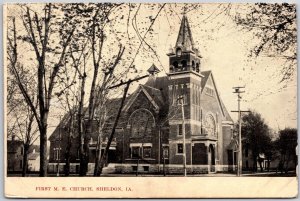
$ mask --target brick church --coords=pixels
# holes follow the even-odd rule
[[[118,173],[146,172],[154,173],[165,172],[169,174],[183,173],[184,161],[185,159],[187,173],[206,173],[232,170],[236,162],[235,158],[236,144],[233,139],[233,122],[220,97],[212,71],[201,71],[201,56],[194,43],[187,17],[183,15],[176,43],[167,55],[169,59],[169,75],[162,77],[150,76],[145,84],[139,86],[134,93],[127,97],[113,142],[109,149],[107,164],[111,171]],[[50,137],[50,147],[49,172],[54,171],[58,162],[62,171],[65,164],[64,156],[67,137],[64,135],[68,119],[68,113]],[[79,151],[80,141],[75,133],[72,138],[71,157],[71,172],[79,172]],[[95,160],[97,142],[100,133],[95,129],[90,144],[89,172],[93,172]],[[107,123],[101,134],[101,146],[104,151],[113,123]],[[119,104],[120,99],[114,99],[106,106],[109,108]],[[148,71],[153,72],[159,70],[153,65]],[[110,110],[113,114],[116,109]]]

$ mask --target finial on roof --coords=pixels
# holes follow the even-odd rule
[[[147,70],[149,74],[153,75],[159,73],[160,71],[153,63],[152,66]]]
[[[183,16],[186,16],[186,12],[187,8],[185,4],[183,10]]]

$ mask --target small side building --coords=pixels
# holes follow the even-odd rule
[[[7,141],[7,171],[10,172],[20,172],[22,171],[23,161],[24,145],[23,141],[18,140],[17,141],[13,135],[12,139]]]
[[[40,150],[38,145],[31,145],[29,149],[28,156],[28,171],[31,172],[38,172],[40,168],[40,153],[39,149]]]

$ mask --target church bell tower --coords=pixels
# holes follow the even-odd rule
[[[183,14],[179,31],[176,43],[174,48],[170,48],[168,55],[169,59],[169,75],[168,73],[170,79],[169,84],[169,98],[170,106],[169,111],[174,110],[174,108],[178,103],[178,96],[184,96],[185,114],[185,119],[198,120],[200,115],[193,109],[199,110],[200,106],[200,100],[201,80],[203,76],[201,73],[201,58],[199,50],[195,46],[193,39],[191,29],[188,20],[187,16]],[[199,108],[193,108],[197,106]],[[180,119],[179,115],[177,119]]]
[[[192,158],[193,136],[200,136],[201,126],[201,103],[200,99],[201,91],[201,80],[203,76],[201,73],[201,57],[199,51],[195,47],[190,27],[185,13],[182,18],[177,40],[174,48],[171,48],[168,54],[169,58],[169,73],[168,75],[169,79],[168,84],[169,92],[168,90],[169,104],[169,147],[170,153],[169,161],[173,164],[183,164],[183,158],[181,154],[183,152],[183,139],[185,139],[186,146],[185,147],[186,152],[185,156],[187,164],[192,164]],[[183,102],[184,119],[184,125],[182,119],[183,117],[182,112],[182,104]],[[184,127],[185,138],[183,138],[183,125]],[[182,101],[184,102],[179,101],[179,97],[183,97]]]
[[[169,71],[170,75],[174,74],[190,72],[200,75],[200,61],[201,57],[199,51],[195,46],[192,35],[188,20],[185,14],[184,14],[181,21],[181,24],[176,43],[174,48],[170,48],[169,53],[167,54],[169,57]]]

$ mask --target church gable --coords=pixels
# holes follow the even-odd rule
[[[205,83],[203,83],[202,94],[201,100],[203,104],[202,105],[203,109],[210,111],[214,113],[218,113],[224,117],[222,118],[225,118],[225,114],[223,106],[219,96],[218,90],[217,90],[213,76],[211,72],[208,74],[206,74],[207,76],[205,80]]]
[[[209,75],[208,79],[206,83],[206,86],[213,87],[214,87],[214,83],[213,82],[211,74],[212,75],[211,73],[210,76]]]
[[[158,104],[152,96],[145,90],[144,86],[141,85],[138,89],[132,96],[128,101],[124,108],[124,111],[130,113],[138,109],[143,108],[150,109],[154,111],[155,112],[159,111],[159,106]]]

